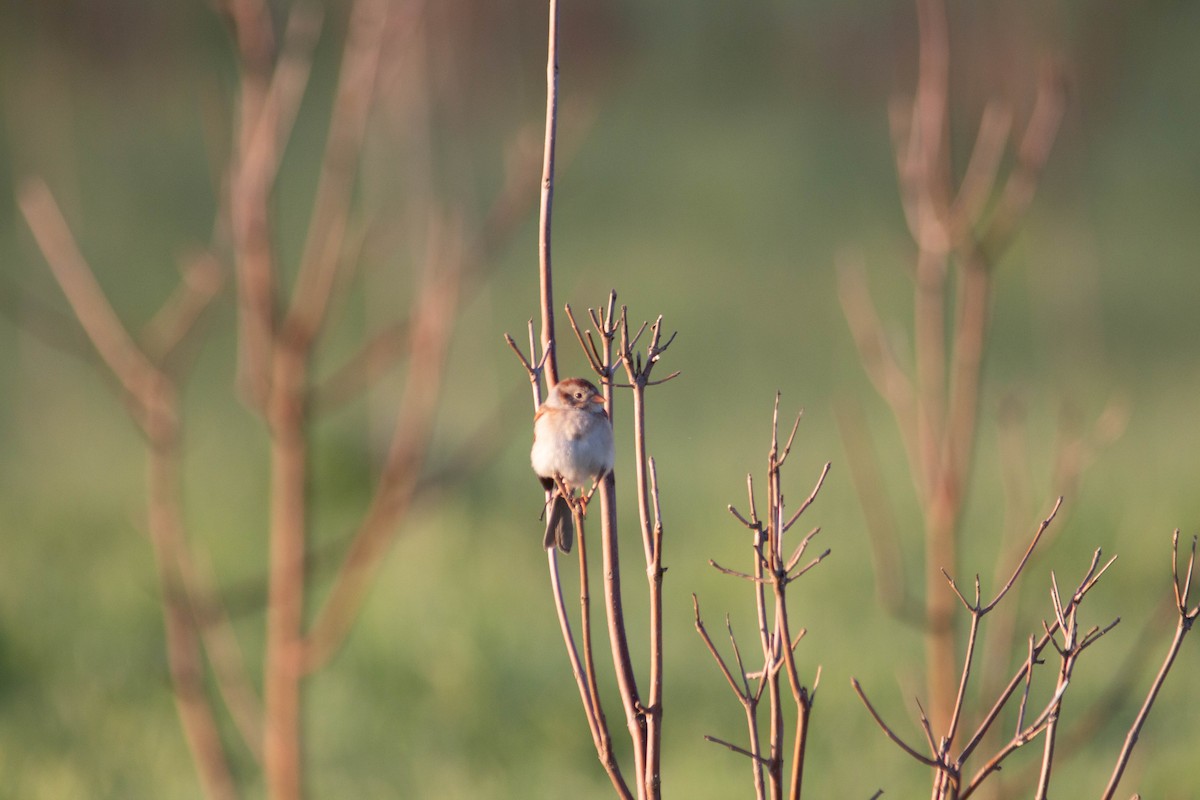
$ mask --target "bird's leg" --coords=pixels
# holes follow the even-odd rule
[[[543,484],[546,490],[546,499],[539,520],[544,520],[547,512],[550,509],[558,495],[563,497],[570,503],[571,497],[562,476],[557,473],[550,479],[543,479]]]
[[[590,490],[580,498],[581,506],[581,513],[586,514],[587,507],[589,502],[598,489],[601,480],[598,478],[594,481]]]
[[[555,473],[555,486],[558,492],[569,504],[573,504],[573,491],[569,486],[561,474]]]

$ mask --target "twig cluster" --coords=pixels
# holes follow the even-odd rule
[[[1120,623],[1119,617],[1102,627],[1083,628],[1078,620],[1082,602],[1115,560],[1115,556],[1101,563],[1101,550],[1096,550],[1085,573],[1071,593],[1064,596],[1052,571],[1050,593],[1052,616],[1041,623],[1041,633],[1028,635],[1027,655],[964,744],[957,743],[965,712],[964,700],[972,677],[981,621],[997,608],[1017,583],[1062,503],[1061,497],[1041,524],[1007,581],[990,601],[983,602],[980,577],[976,574],[973,599],[969,599],[949,573],[944,575],[953,594],[971,617],[955,701],[948,727],[939,732],[918,699],[917,704],[925,748],[911,746],[875,709],[857,679],[850,679],[854,690],[884,734],[914,760],[934,770],[932,796],[938,800],[964,800],[975,794],[988,778],[1000,770],[1007,759],[1020,748],[1042,736],[1043,743],[1034,796],[1040,800],[1048,796],[1061,724],[1063,703],[1077,662],[1084,652]],[[1183,638],[1200,612],[1200,606],[1189,606],[1191,582],[1195,564],[1195,539],[1184,576],[1179,575],[1177,548],[1179,531],[1174,533],[1172,572],[1178,622],[1176,634],[1139,714],[1132,724],[1103,797],[1113,797],[1141,729],[1173,663]],[[971,773],[966,762],[974,756],[1015,698],[1015,720],[1011,736]],[[1046,663],[1045,652],[1051,649],[1059,658],[1052,696],[1039,710],[1030,709],[1029,702],[1036,668]]]
[[[1083,651],[1114,626],[1116,622],[1102,629],[1094,628],[1081,635],[1078,630],[1077,612],[1084,597],[1112,562],[1099,566],[1100,551],[1095,552],[1089,569],[1067,602],[1063,603],[1056,581],[1052,578],[1053,623],[1043,623],[1043,635],[1039,638],[1029,636],[1027,657],[972,735],[960,749],[955,749],[964,710],[963,703],[971,676],[980,626],[983,618],[997,607],[1017,582],[1031,555],[1061,505],[1061,498],[1043,522],[1008,580],[991,601],[983,602],[980,578],[976,575],[974,600],[968,600],[952,577],[946,574],[952,593],[970,614],[970,625],[955,703],[947,728],[938,733],[919,703],[921,724],[928,750],[925,754],[908,744],[880,718],[856,678],[851,683],[873,717],[890,739],[916,760],[935,769],[933,796],[937,798],[967,798],[1016,750],[1044,733],[1046,744],[1038,797],[1044,797],[1049,781],[1060,709],[1076,661]],[[1006,705],[1019,692],[1017,719],[1013,736],[969,780],[964,778],[965,763],[974,753]],[[1060,667],[1054,694],[1044,707],[1030,720],[1027,707],[1035,667],[1043,663],[1040,655],[1049,646],[1059,653]]]
[[[812,528],[785,558],[784,537],[815,500],[831,467],[827,462],[808,497],[789,517],[786,512],[782,484],[782,468],[790,453],[801,418],[799,414],[781,450],[778,435],[779,395],[775,395],[771,445],[768,456],[766,505],[761,516],[757,505],[752,474],[747,476],[748,514],[743,514],[730,504],[729,512],[751,533],[752,568],[750,573],[730,569],[710,560],[710,564],[719,571],[750,583],[754,595],[762,660],[761,667],[748,672],[728,615],[725,622],[734,657],[735,671],[717,649],[702,620],[698,600],[693,594],[695,627],[745,712],[749,741],[746,748],[709,735],[704,738],[750,758],[756,798],[782,798],[786,785],[788,798],[800,797],[810,717],[820,679],[819,666],[811,687],[802,684],[795,658],[795,650],[806,631],[802,628],[794,632],[787,604],[787,587],[829,556],[829,549],[804,562],[805,553],[820,529]],[[791,775],[786,784],[784,778],[786,724],[784,720],[784,676],[794,704],[796,717],[792,729]],[[765,747],[762,741],[758,711],[765,692],[770,726]]]
[[[656,464],[648,454],[645,424],[646,389],[676,377],[678,371],[656,380],[650,376],[675,335],[663,340],[661,315],[654,323],[644,323],[631,334],[626,306],[617,311],[617,294],[611,291],[605,307],[587,309],[595,330],[581,328],[569,304],[563,309],[591,367],[601,383],[608,415],[615,421],[615,388],[631,388],[635,467],[639,529],[649,587],[649,691],[644,695],[639,689],[629,647],[621,585],[615,473],[611,472],[598,485],[601,517],[601,551],[606,615],[614,672],[633,749],[636,796],[658,798],[660,791],[662,704],[662,579],[666,570],[662,563],[663,528]],[[555,549],[548,552],[551,587],[566,648],[596,750],[619,796],[634,797],[614,752],[612,740],[597,685],[590,611],[590,578],[585,522],[589,495],[573,496],[564,493],[571,505],[578,542],[580,594],[580,633],[577,641],[567,612]],[[544,366],[552,362],[555,337],[536,360],[527,357],[510,335],[505,339],[524,367],[533,388],[535,407],[541,403]],[[528,326],[531,352],[537,352],[533,321]],[[645,331],[651,332],[644,351],[637,349]],[[622,370],[627,383],[614,381],[618,368]]]

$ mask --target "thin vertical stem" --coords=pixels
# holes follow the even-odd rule
[[[971,668],[978,637],[979,626],[983,615],[978,609],[973,608],[966,652],[963,658],[963,666],[958,689],[949,726],[945,734],[945,739],[947,750],[952,745],[957,733],[961,718],[967,687],[971,672]]]
[[[1151,709],[1179,652],[1183,640],[1200,614],[1200,606],[1188,607],[1196,560],[1196,541],[1194,537],[1185,575],[1181,581],[1179,573],[1178,544],[1179,531],[1175,530],[1173,538],[1172,549],[1172,576],[1177,611],[1179,615],[1176,631],[1166,656],[1136,717],[1128,732],[1109,782],[1102,796],[1102,800],[1111,800],[1116,790]]]
[[[633,415],[635,446],[635,476],[637,488],[638,511],[647,567],[653,563],[655,555],[653,549],[653,534],[650,517],[646,455],[645,430],[645,387],[635,380],[633,388]]]
[[[771,653],[766,660],[766,669],[769,674],[768,695],[770,722],[770,755],[768,763],[769,786],[772,797],[776,800],[783,798],[783,742],[785,731],[782,710],[782,696],[779,672],[776,665],[777,653]]]
[[[212,704],[206,694],[202,654],[194,620],[171,577],[178,573],[172,555],[182,543],[182,523],[179,517],[179,473],[178,432],[174,403],[161,396],[162,403],[152,427],[157,429],[150,442],[147,476],[148,500],[148,524],[159,579],[168,663],[174,690],[173,694],[183,730],[206,797],[210,800],[234,800],[238,793],[214,714]],[[163,394],[171,393],[164,383]]]
[[[794,701],[797,706],[797,722],[793,747],[793,758],[789,798],[799,798],[802,783],[804,751],[806,742],[808,712],[810,708],[810,700],[805,689],[801,684],[795,662],[786,603],[786,587],[782,578],[776,577],[774,582],[775,586],[775,599],[777,610],[777,636]]]
[[[598,755],[604,762],[611,750],[611,743],[601,704],[596,676],[590,613],[590,586],[588,578],[587,549],[583,519],[577,508],[573,507],[573,522],[577,537],[577,549],[579,566],[580,618],[581,639],[583,648],[583,662],[588,690],[593,711],[588,717]]]
[[[541,340],[543,352],[546,356],[545,367],[548,383],[551,387],[558,382],[556,343],[554,328],[554,311],[551,252],[551,230],[556,140],[558,86],[558,0],[549,0],[547,79],[547,93],[544,150],[540,203],[539,236],[539,267],[542,317]]]
[[[960,485],[965,485],[970,477],[978,426],[976,422],[987,328],[990,316],[991,278],[987,265],[979,260],[978,254],[968,254],[964,259],[960,283],[959,309],[953,348],[953,364],[946,446],[942,457],[947,471],[957,476]]]
[[[664,573],[662,565],[662,552],[663,529],[658,501],[657,475],[654,459],[648,460],[650,488],[654,503],[653,558],[647,569],[650,599],[650,682],[649,707],[647,711],[647,747],[645,780],[648,796],[655,798],[660,797],[661,747],[663,709],[663,623],[662,581]]]
[[[795,800],[799,800],[802,792],[805,756],[809,726],[809,718],[811,710],[811,704],[806,697],[803,701],[798,701],[796,729],[793,751],[793,760],[790,792],[789,797]]]
[[[757,699],[750,698],[744,703],[749,739],[750,751],[755,757],[750,759],[755,790],[755,800],[766,800],[766,788],[764,782],[758,727],[757,710]]]
[[[1052,773],[1059,719],[1061,713],[1063,693],[1069,681],[1074,662],[1075,653],[1073,649],[1076,644],[1068,639],[1065,646],[1073,651],[1063,657],[1054,703],[1050,711],[1044,734],[1044,742],[1043,757],[1035,796],[1036,800],[1046,800]],[[1075,626],[1072,618],[1070,625],[1071,629]],[[1070,637],[1070,633],[1064,631],[1065,636]]]
[[[300,711],[303,668],[303,621],[307,511],[307,444],[304,433],[305,418],[304,391],[307,373],[306,350],[294,342],[281,342],[275,353],[268,416],[271,433],[271,465],[268,600],[264,679],[264,763],[267,794],[273,800],[296,800],[302,793],[301,715]]]
[[[1101,800],[1111,800],[1119,784],[1134,748],[1140,736],[1140,732],[1144,724],[1180,649],[1183,640],[1190,628],[1190,621],[1185,617],[1181,617],[1166,657],[1127,735],[1115,768],[1105,789],[1101,796]]]
[[[599,489],[602,519],[602,561],[605,579],[605,598],[610,645],[618,687],[632,744],[636,775],[644,775],[646,724],[641,707],[640,696],[630,654],[624,618],[621,586],[619,548],[617,533],[615,476],[611,471],[602,482]],[[639,780],[638,787],[640,796],[645,785]],[[611,386],[606,384],[605,391],[611,395]]]
[[[590,730],[596,735],[596,710],[592,703],[592,696],[571,628],[563,594],[557,559],[557,550],[552,548],[547,551],[548,565],[553,596],[563,638]],[[618,765],[610,750],[609,757],[603,763],[615,790],[622,800],[632,800],[632,796]],[[598,745],[597,752],[601,755]]]
[[[917,405],[915,418],[917,447],[921,472],[918,483],[927,503],[936,486],[939,474],[944,466],[939,454],[945,429],[944,422],[945,350],[945,308],[947,263],[943,254],[921,249],[918,255],[915,277],[914,312]]]

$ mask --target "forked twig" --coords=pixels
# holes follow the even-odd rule
[[[940,768],[940,763],[920,753],[905,742],[882,718],[870,702],[857,679],[852,677],[851,682],[852,687],[876,723],[889,738],[911,757],[931,768]]]

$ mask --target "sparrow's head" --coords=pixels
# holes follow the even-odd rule
[[[551,389],[547,404],[553,407],[566,408],[572,408],[603,413],[604,397],[593,384],[582,378],[568,378],[559,382]]]

